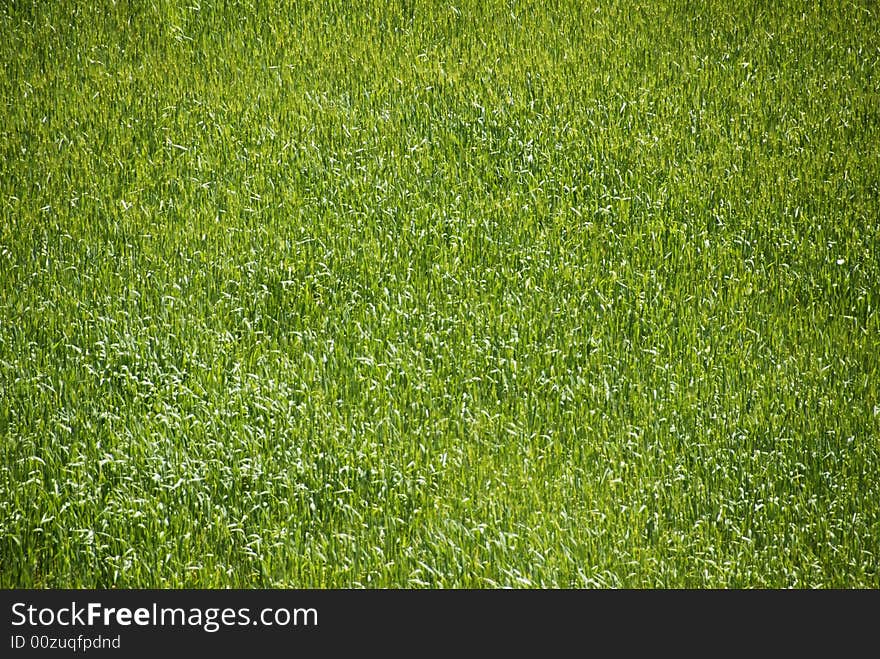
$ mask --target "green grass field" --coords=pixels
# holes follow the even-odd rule
[[[880,587],[880,7],[872,0],[825,2],[425,1],[285,2],[174,0],[87,3],[9,0],[0,10],[0,579],[2,587]]]

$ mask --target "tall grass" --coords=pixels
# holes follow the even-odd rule
[[[279,2],[180,0],[81,3],[9,0],[0,10],[0,583],[12,587],[880,587],[880,24],[876,2],[852,2],[413,1]]]

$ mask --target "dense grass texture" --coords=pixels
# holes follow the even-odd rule
[[[186,0],[96,2],[9,0],[0,10],[0,587],[880,587],[880,10],[876,2],[618,0],[281,2]]]

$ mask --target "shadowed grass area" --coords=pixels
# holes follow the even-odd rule
[[[10,2],[0,10],[0,583],[14,587],[880,587],[880,18],[874,2],[579,2],[210,2]]]

